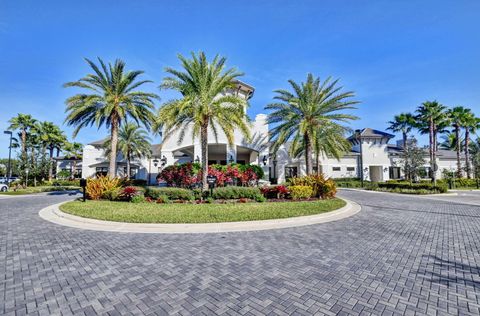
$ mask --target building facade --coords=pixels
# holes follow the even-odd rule
[[[234,143],[230,145],[224,133],[219,130],[217,137],[210,130],[208,136],[208,163],[225,165],[230,163],[255,164],[261,166],[266,174],[264,180],[273,183],[283,183],[291,177],[304,175],[306,171],[304,157],[291,157],[288,151],[290,143],[283,144],[275,153],[271,152],[268,140],[269,128],[267,122],[267,115],[259,113],[251,123],[251,140],[247,140],[239,131],[235,131]],[[333,178],[345,178],[362,177],[367,181],[380,182],[404,177],[400,166],[402,150],[401,145],[390,144],[395,135],[369,128],[365,128],[355,135],[348,138],[352,145],[352,150],[338,160],[332,157],[320,157],[319,165],[321,173]],[[156,184],[156,177],[161,170],[169,165],[190,162],[201,162],[202,156],[199,137],[192,139],[191,132],[187,131],[182,141],[178,130],[160,144],[152,145],[152,158],[136,159],[131,163],[131,178],[146,180],[148,184]],[[93,177],[107,173],[109,164],[103,146],[105,139],[85,145],[83,151],[83,160],[77,166],[81,166],[81,173],[84,178]],[[451,171],[456,169],[456,159],[455,152],[451,151],[439,150],[437,156],[437,178],[441,178],[443,170]],[[244,83],[238,82],[237,89],[225,93],[236,94],[248,100],[253,96],[254,88]],[[117,157],[117,176],[127,177],[125,160],[120,153]],[[428,160],[425,166],[425,178],[428,178],[429,170]]]

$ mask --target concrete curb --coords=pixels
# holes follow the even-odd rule
[[[173,234],[196,233],[218,233],[231,232],[254,231],[295,227],[324,223],[343,219],[352,216],[361,210],[360,204],[344,199],[347,203],[345,206],[337,210],[322,214],[279,219],[242,222],[207,223],[203,224],[169,224],[141,223],[128,223],[107,221],[85,218],[64,213],[58,207],[65,202],[46,207],[39,212],[39,216],[46,220],[56,224],[76,228],[89,230],[115,232],[132,233],[166,233]]]
[[[433,194],[410,194],[402,193],[390,192],[378,191],[362,189],[350,188],[339,188],[340,190],[351,191],[363,192],[381,194],[392,194],[406,196],[426,197],[445,196],[456,196],[459,194],[456,192],[439,193]]]

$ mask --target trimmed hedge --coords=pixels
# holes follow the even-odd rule
[[[156,200],[162,197],[166,196],[170,200],[183,200],[185,201],[190,200],[194,200],[194,194],[191,190],[182,188],[164,187],[158,188],[160,187],[147,187],[144,193],[145,197],[149,197]]]
[[[220,187],[213,190],[213,199],[226,199],[224,200],[232,199],[238,199],[242,198],[253,199],[257,199],[259,195],[262,195],[260,189],[255,187],[246,187],[232,186],[227,187]]]
[[[422,193],[426,192],[437,193],[445,193],[448,191],[447,186],[443,185],[436,185],[424,183],[417,183],[409,184],[411,183],[391,182],[387,182],[385,183],[377,183],[371,186],[371,189],[375,190],[375,188],[383,189],[391,191],[400,191],[404,190],[409,193],[413,193],[416,191],[423,191]]]

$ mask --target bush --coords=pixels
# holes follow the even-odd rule
[[[147,202],[144,196],[140,195],[136,195],[131,198],[130,202],[135,203],[142,203]]]
[[[163,204],[163,203],[167,204],[171,203],[171,201],[167,195],[163,194],[162,194],[156,199],[156,203]]]
[[[413,184],[406,182],[399,182],[397,183],[387,182],[385,183],[377,183],[373,186],[371,186],[368,188],[374,190],[378,189],[402,193],[415,193],[419,194],[438,193],[443,193],[447,192],[447,186],[442,184],[436,186],[432,184],[428,183],[413,183]]]
[[[134,197],[140,194],[139,193],[136,187],[130,186],[124,187],[121,193],[119,196],[128,201],[131,201],[133,197]]]
[[[311,186],[303,185],[294,185],[289,187],[291,197],[295,200],[304,199],[306,199],[311,198],[314,192]]]
[[[141,179],[126,179],[128,180],[124,180],[124,185],[129,186],[137,186],[142,187],[147,185],[147,180]]]
[[[58,180],[46,181],[45,180],[45,185],[58,186],[79,186],[80,184],[80,180],[60,180],[56,179]]]
[[[213,190],[213,198],[216,199],[242,199],[240,198],[255,199],[259,195],[261,195],[261,191],[257,188],[253,187],[241,187],[231,186],[229,187],[223,187],[217,188]]]
[[[337,187],[350,188],[360,188],[361,186],[361,180],[358,178],[336,178],[331,180],[335,181]],[[363,181],[367,184],[369,182],[367,181]]]
[[[289,191],[287,187],[283,185],[278,185],[276,186],[265,186],[261,188],[260,189],[263,195],[267,198],[278,198],[276,199],[285,198],[289,193]]]
[[[112,188],[107,190],[102,193],[101,198],[104,199],[112,201],[119,200],[121,196],[122,189],[120,188]]]
[[[312,188],[313,192],[312,196],[319,197],[323,199],[331,198],[335,197],[337,191],[336,188],[336,183],[331,179],[326,179],[323,175],[312,175],[300,177],[292,178],[289,181],[292,186],[308,186]]]
[[[255,201],[261,203],[266,202],[267,200],[264,196],[260,194],[261,195],[257,195],[255,198]]]
[[[120,188],[120,178],[111,178],[107,176],[101,176],[97,178],[88,179],[87,181],[86,192],[88,197],[93,200],[97,200],[104,197],[104,195],[111,197],[114,193],[113,191]]]
[[[155,200],[162,196],[166,196],[171,200],[180,200],[187,201],[194,200],[194,193],[190,190],[182,188],[165,188],[151,187],[147,187],[145,193],[145,197],[149,197]]]

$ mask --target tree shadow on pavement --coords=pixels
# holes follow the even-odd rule
[[[432,283],[441,284],[448,286],[452,286],[461,285],[473,287],[474,289],[480,288],[480,283],[479,279],[480,273],[480,267],[475,265],[471,265],[464,263],[443,259],[437,256],[425,255],[424,258],[428,258],[427,266],[418,270],[417,274],[422,276],[426,280]]]

